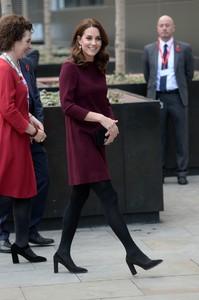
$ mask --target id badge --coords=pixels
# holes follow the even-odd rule
[[[162,69],[164,70],[160,70],[160,76],[163,77],[161,76],[165,76],[169,75],[169,69]]]

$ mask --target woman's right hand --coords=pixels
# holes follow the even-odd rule
[[[30,114],[32,116],[29,116],[30,120],[29,118],[30,122],[30,124],[33,125],[33,126],[38,128],[39,129],[44,130],[44,126],[43,125],[34,115]]]

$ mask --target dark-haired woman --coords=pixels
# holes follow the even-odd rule
[[[65,115],[66,127],[67,153],[69,180],[69,185],[73,186],[71,197],[69,202],[64,212],[62,236],[58,249],[54,256],[54,272],[58,273],[58,263],[64,265],[70,272],[77,273],[87,272],[87,269],[76,266],[72,259],[70,254],[72,241],[75,233],[83,206],[88,198],[91,188],[96,193],[102,204],[110,226],[123,245],[126,251],[126,261],[133,275],[137,273],[133,265],[137,265],[147,270],[158,265],[163,260],[152,260],[142,253],[131,238],[130,234],[121,214],[118,209],[117,198],[117,194],[112,185],[107,165],[105,153],[105,146],[112,143],[119,133],[117,122],[114,118],[107,96],[107,88],[105,76],[105,69],[109,56],[105,49],[108,44],[108,39],[105,31],[99,22],[94,19],[86,19],[81,22],[75,31],[72,42],[72,52],[67,62],[63,64],[60,75],[60,96],[62,108]],[[106,131],[103,145],[97,145],[94,137],[96,131],[100,127],[104,127]]]

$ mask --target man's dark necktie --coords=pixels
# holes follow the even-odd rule
[[[166,82],[167,76],[165,75],[166,76],[161,76],[160,81],[160,91],[164,91],[162,92],[166,91]],[[167,54],[167,49],[168,45],[166,43],[164,46],[164,50],[163,54],[164,60],[165,61]],[[162,69],[167,69],[168,67],[168,60],[167,63],[164,65],[162,62]]]

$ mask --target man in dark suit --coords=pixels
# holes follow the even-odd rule
[[[174,40],[173,35],[175,28],[174,20],[170,17],[165,15],[160,17],[157,23],[157,31],[159,36],[158,41],[144,47],[143,64],[143,70],[145,79],[147,83],[147,98],[152,99],[158,99],[160,103],[161,136],[162,152],[163,180],[164,183],[165,153],[167,134],[168,122],[168,118],[171,118],[175,139],[177,167],[176,173],[179,184],[183,185],[188,183],[186,176],[188,171],[188,108],[188,83],[192,80],[194,72],[194,62],[191,47],[186,43]]]
[[[34,48],[32,48],[28,50],[26,54],[30,61],[32,65],[34,70],[35,76],[36,77],[37,68],[38,68],[40,54],[38,50]]]
[[[37,229],[37,225],[43,217],[47,198],[49,183],[49,179],[48,164],[46,152],[43,143],[37,143],[33,141],[30,144],[32,156],[35,172],[36,177],[38,194],[32,198],[32,208],[30,224],[29,229],[29,242],[34,244],[41,245],[45,245],[54,243],[54,240],[50,238],[45,238],[40,235]],[[24,59],[20,60],[20,66],[24,77],[28,85],[29,89],[29,110],[30,114],[34,116],[43,124],[44,118],[43,112],[43,108],[42,104],[40,100],[40,94],[38,89],[36,85],[36,80],[33,67],[29,58]],[[6,228],[6,223],[12,204],[12,203],[8,196],[2,204],[1,202],[0,227],[0,252],[5,253],[10,253],[11,244],[9,240],[9,232]]]

